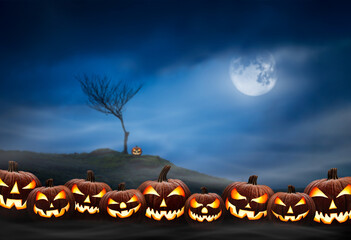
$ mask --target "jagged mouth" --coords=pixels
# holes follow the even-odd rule
[[[52,210],[48,210],[44,212],[44,210],[37,208],[35,204],[34,205],[34,212],[35,214],[39,214],[41,217],[50,218],[53,216],[57,218],[62,216],[63,215],[69,210],[70,206],[70,205],[68,202],[67,205],[59,211],[58,209]]]
[[[343,223],[347,221],[350,217],[351,219],[351,211],[342,213],[343,212],[337,213],[333,213],[327,214],[329,213],[324,213],[316,211],[315,214],[314,221],[318,222],[318,223],[322,222],[325,224],[331,224],[335,218],[339,223]]]
[[[236,207],[229,202],[228,198],[227,197],[226,204],[226,209],[230,211],[231,214],[236,217],[241,218],[247,217],[250,220],[257,220],[263,217],[265,217],[267,216],[267,212],[266,210],[258,212],[259,213],[255,214],[255,211],[251,211],[247,210],[239,209],[239,211],[237,211]]]
[[[222,209],[218,214],[214,215],[199,215],[193,212],[189,209],[188,213],[191,219],[193,219],[195,221],[203,222],[205,220],[208,222],[212,222],[213,220],[217,220],[222,214]]]
[[[130,217],[133,213],[135,213],[140,209],[141,205],[141,203],[139,203],[139,205],[131,209],[127,210],[120,211],[114,210],[111,209],[107,207],[107,211],[110,216],[117,218],[117,217],[122,218],[126,218]]]
[[[84,205],[80,205],[80,204],[76,202],[75,205],[75,210],[76,210],[81,213],[84,213],[86,211],[90,214],[100,213],[99,212],[99,208],[97,207]]]
[[[276,213],[272,210],[271,210],[275,217],[279,219],[284,222],[288,222],[289,220],[293,222],[299,221],[303,218],[304,218],[308,215],[309,211],[309,209],[307,212],[300,214],[296,217],[295,216],[291,216],[287,215],[283,216]]]
[[[159,211],[153,209],[149,207],[148,207],[146,211],[145,217],[146,215],[148,218],[152,218],[155,220],[159,221],[164,217],[168,220],[172,220],[179,217],[184,214],[184,207],[180,208],[182,209],[175,210],[171,210],[167,211],[163,210]]]
[[[14,207],[18,210],[26,209],[27,205],[26,206],[27,202],[26,200],[22,205],[22,199],[13,199],[7,198],[5,202],[3,195],[0,194],[0,206],[5,208],[10,209],[13,207]]]

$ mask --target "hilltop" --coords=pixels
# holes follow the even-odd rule
[[[156,180],[162,168],[167,164],[172,166],[167,178],[176,178],[180,179],[186,183],[192,192],[199,192],[200,186],[205,186],[212,192],[216,192],[221,194],[224,189],[230,182],[229,180],[211,176],[194,171],[179,167],[169,161],[157,156],[149,155],[135,156],[108,149],[98,149],[89,153],[56,154],[50,153],[39,153],[27,151],[8,151],[0,150],[0,169],[8,169],[8,161],[14,161],[18,162],[20,171],[28,171],[33,173],[44,183],[46,179],[53,178],[56,185],[63,184],[69,180],[75,178],[86,178],[86,170],[93,170],[97,181],[107,182],[113,189],[117,189],[118,184],[125,181],[127,188],[136,188],[143,182],[147,180]]]

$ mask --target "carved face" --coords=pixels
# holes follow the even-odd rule
[[[269,198],[273,195],[273,191],[267,186],[263,185],[257,185],[257,176],[251,176],[248,183],[242,182],[236,182],[229,185],[224,191],[222,197],[225,201],[225,206],[232,216],[236,218],[241,219],[247,218],[249,220],[258,220],[266,217],[267,213],[267,203]]]
[[[32,174],[27,172],[17,171],[17,163],[13,162],[9,162],[9,171],[0,170],[0,207],[7,209],[12,209],[21,210],[26,209],[27,205],[27,198],[30,192],[35,188],[41,186],[40,181]]]
[[[50,182],[46,184],[49,187],[43,187],[37,188],[30,193],[28,197],[28,211],[33,215],[37,217],[56,219],[57,218],[62,218],[67,215],[73,211],[74,202],[74,198],[72,194],[68,188],[64,186],[54,186]]]
[[[288,189],[288,193],[280,192],[275,194],[269,199],[268,206],[268,211],[269,219],[275,221],[279,222],[300,223],[309,223],[313,218],[315,210],[315,205],[311,197],[304,193],[296,193],[294,187],[290,185]]]
[[[140,147],[136,146],[137,147],[132,148],[132,155],[139,156],[142,154],[142,149]]]
[[[185,208],[186,218],[188,222],[192,222],[207,223],[216,221],[222,217],[225,209],[223,201],[220,196],[214,193],[208,193],[206,188],[202,188],[202,193],[198,193],[191,195],[188,199],[185,204]]]
[[[102,199],[100,203],[100,208],[102,212],[110,218],[112,217],[117,220],[129,219],[134,218],[134,219],[140,216],[143,216],[146,207],[146,203],[144,197],[140,191],[135,189],[125,190],[121,190],[121,184],[118,191],[112,191],[107,193]]]
[[[308,194],[314,201],[316,206],[316,210],[314,218],[315,222],[326,224],[338,224],[347,222],[347,220],[351,218],[351,178],[347,177],[342,178],[338,179],[336,169],[329,169],[328,179],[315,180],[307,186],[304,192]]]
[[[184,205],[186,200],[190,195],[190,191],[186,185],[181,181],[177,179],[171,179],[167,180],[166,175],[169,170],[170,166],[167,166],[162,170],[158,181],[147,181],[140,185],[138,189],[142,192],[145,198],[148,207],[147,207],[145,215],[149,218],[158,221],[162,220],[169,221],[173,220],[180,217],[184,214]]]
[[[65,184],[72,192],[74,196],[75,200],[75,210],[80,213],[84,214],[94,214],[99,213],[99,204],[101,199],[107,192],[112,190],[106,183],[100,182],[95,182],[94,174],[90,169],[87,174],[87,179],[73,179]]]

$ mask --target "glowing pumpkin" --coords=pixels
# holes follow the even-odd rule
[[[267,215],[267,203],[269,198],[274,194],[273,190],[269,187],[265,185],[257,185],[257,177],[258,176],[254,175],[249,178],[248,182],[235,182],[227,186],[222,195],[222,199],[225,201],[225,205],[227,210],[233,217],[233,219],[238,219],[259,220],[265,218]]]
[[[351,216],[351,177],[338,178],[336,168],[333,168],[328,171],[328,178],[316,180],[312,182],[305,188],[304,192],[308,194],[314,200],[316,207],[316,211],[314,217],[314,221],[318,223],[327,224],[336,224],[347,223]]]
[[[109,219],[113,219],[113,220],[126,222],[127,221],[135,221],[139,220],[143,217],[145,213],[146,205],[145,199],[143,195],[139,190],[133,189],[126,190],[125,183],[121,183],[118,187],[118,191],[111,191],[107,193],[102,198],[100,202],[100,209],[102,214]]]
[[[35,188],[41,186],[41,184],[37,177],[31,173],[28,172],[18,171],[16,162],[10,160],[9,165],[7,172],[4,170],[0,170],[0,211],[1,215],[5,215],[7,217],[18,217],[23,216],[23,213],[27,213],[26,209],[27,207],[27,199],[30,192]]]
[[[185,213],[186,219],[188,223],[211,223],[220,221],[223,217],[225,212],[225,207],[223,201],[221,197],[215,193],[208,193],[207,188],[203,187],[201,189],[201,193],[196,193],[191,195],[187,200],[185,204]]]
[[[293,223],[300,223],[298,224],[307,223],[311,223],[313,219],[315,211],[315,205],[313,200],[308,194],[304,193],[296,193],[294,186],[290,185],[289,184],[287,193],[281,192],[276,193],[269,199],[267,207],[268,214],[268,218],[272,221],[276,222]]]
[[[157,221],[161,221],[165,222],[174,220],[180,218],[184,213],[184,205],[186,200],[190,195],[190,191],[184,182],[178,179],[167,179],[167,174],[171,167],[170,165],[166,165],[162,170],[157,181],[147,181],[141,184],[138,188],[143,194],[145,198],[147,205],[145,216],[149,218]]]
[[[67,187],[71,190],[74,196],[75,200],[75,209],[77,212],[77,216],[89,217],[90,216],[99,213],[99,204],[102,197],[108,192],[113,190],[106,183],[100,182],[95,182],[95,177],[93,171],[87,170],[87,179],[73,179],[67,182],[65,185]]]
[[[74,205],[75,201],[72,192],[67,187],[62,185],[58,186],[53,186],[53,179],[48,179],[46,182],[46,187],[40,187],[35,189],[29,194],[28,199],[28,207],[27,209],[29,213],[33,218],[42,219],[59,219],[68,218],[74,210]]]
[[[132,147],[132,152],[131,150],[132,155],[139,156],[142,154],[142,149],[140,147],[136,146],[133,148]]]

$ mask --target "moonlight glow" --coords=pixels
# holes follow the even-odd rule
[[[275,76],[275,60],[271,54],[266,54],[262,55],[259,55],[255,57],[242,57],[236,58],[231,61],[229,74],[236,88],[241,92],[247,95],[252,96],[258,96],[264,94],[268,92],[273,88],[275,84],[277,79]]]

